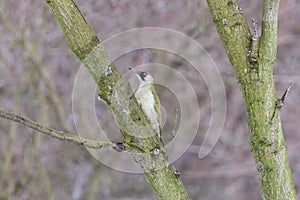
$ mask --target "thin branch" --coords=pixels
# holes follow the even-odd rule
[[[249,52],[250,62],[253,64],[257,63],[258,57],[259,43],[259,39],[260,37],[258,33],[258,24],[256,19],[254,17],[252,20],[252,32],[253,30]]]
[[[262,17],[262,29],[260,49],[260,53],[259,53],[262,64],[273,64],[276,58],[277,46],[277,42],[278,22],[278,18],[279,0],[264,0],[263,2]]]
[[[105,141],[97,141],[91,140],[78,136],[62,131],[55,130],[41,125],[36,122],[33,121],[24,117],[14,114],[10,112],[0,110],[0,117],[25,125],[27,127],[37,131],[44,134],[52,137],[56,139],[68,141],[72,142],[76,144],[82,145],[88,148],[99,149],[103,148],[108,149],[115,149],[120,146],[118,143],[113,143]]]
[[[285,91],[284,93],[280,99],[280,108],[283,106],[286,100],[290,90],[294,82],[290,82],[289,86],[288,87]]]

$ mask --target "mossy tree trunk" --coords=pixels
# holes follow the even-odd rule
[[[101,45],[99,39],[87,23],[73,0],[45,0],[52,11],[66,38],[72,50],[87,68],[97,84],[99,91],[99,96],[104,100],[116,119],[123,135],[123,144],[126,150],[132,152],[133,157],[143,170],[147,180],[159,198],[168,200],[181,199],[183,200],[190,199],[186,190],[177,174],[174,167],[168,161],[167,156],[163,149],[159,139],[156,134],[150,133],[152,129],[139,128],[144,127],[150,124],[137,102],[135,98],[131,98],[132,93],[128,83],[122,76],[113,63]],[[135,137],[136,135],[150,136],[145,138]]]
[[[296,198],[294,186],[286,153],[285,142],[281,126],[280,109],[283,103],[281,99],[277,99],[274,85],[273,66],[276,58],[277,46],[278,8],[279,4],[279,0],[264,0],[262,14],[262,32],[261,37],[257,36],[256,29],[252,35],[237,0],[207,0],[216,27],[227,53],[235,74],[245,102],[248,120],[248,125],[250,137],[250,145],[254,158],[262,192],[263,199],[276,200],[292,200]]]

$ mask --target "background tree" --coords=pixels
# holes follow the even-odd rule
[[[294,185],[286,153],[284,138],[281,125],[280,110],[285,102],[289,87],[280,100],[276,96],[273,72],[273,68],[277,52],[277,36],[279,0],[264,0],[262,11],[262,24],[261,37],[259,36],[257,24],[255,19],[252,20],[253,26],[253,33],[251,35],[248,27],[239,5],[238,1],[207,0],[214,21],[236,75],[245,102],[248,119],[248,126],[250,134],[250,146],[255,160],[261,186],[263,199],[295,199],[295,194]]]

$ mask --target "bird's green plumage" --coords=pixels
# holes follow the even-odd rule
[[[160,102],[155,90],[154,86],[150,83],[151,84],[143,84],[139,86],[135,93],[135,96],[141,107],[144,112],[149,120],[152,127],[155,131],[156,133],[160,135],[161,116],[160,109]]]
[[[161,139],[161,118],[160,105],[160,101],[155,89],[152,76],[147,73],[148,72],[143,72],[135,70],[132,70],[139,76],[137,76],[139,81],[139,85],[137,89],[134,94],[143,111],[149,120],[150,124],[152,128],[155,132]]]

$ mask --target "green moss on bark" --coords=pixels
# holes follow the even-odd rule
[[[253,62],[249,56],[251,55],[252,37],[245,19],[242,13],[238,8],[240,7],[237,0],[207,0],[216,27],[225,48],[239,84],[244,100],[246,106],[250,139],[250,144],[256,165],[261,187],[263,199],[295,199],[295,193],[294,186],[286,153],[285,144],[281,126],[280,109],[278,106],[273,78],[273,66],[276,56],[277,42],[278,4],[279,0],[264,0],[263,7],[263,12],[262,35],[254,51],[258,51],[257,57],[257,61]]]
[[[144,171],[147,180],[158,196],[162,199],[181,199],[183,200],[190,199],[187,192],[180,179],[175,175],[176,173],[170,164],[157,135],[152,133],[152,129],[146,126],[150,124],[137,102],[135,98],[131,98],[132,92],[127,81],[122,76],[113,63],[101,45],[100,41],[85,20],[73,0],[46,0],[63,32],[72,50],[87,68],[97,84],[99,91],[99,95],[107,104],[114,116],[120,128],[124,138],[123,142],[127,150],[131,151],[136,161]],[[140,135],[149,137],[143,138]]]

